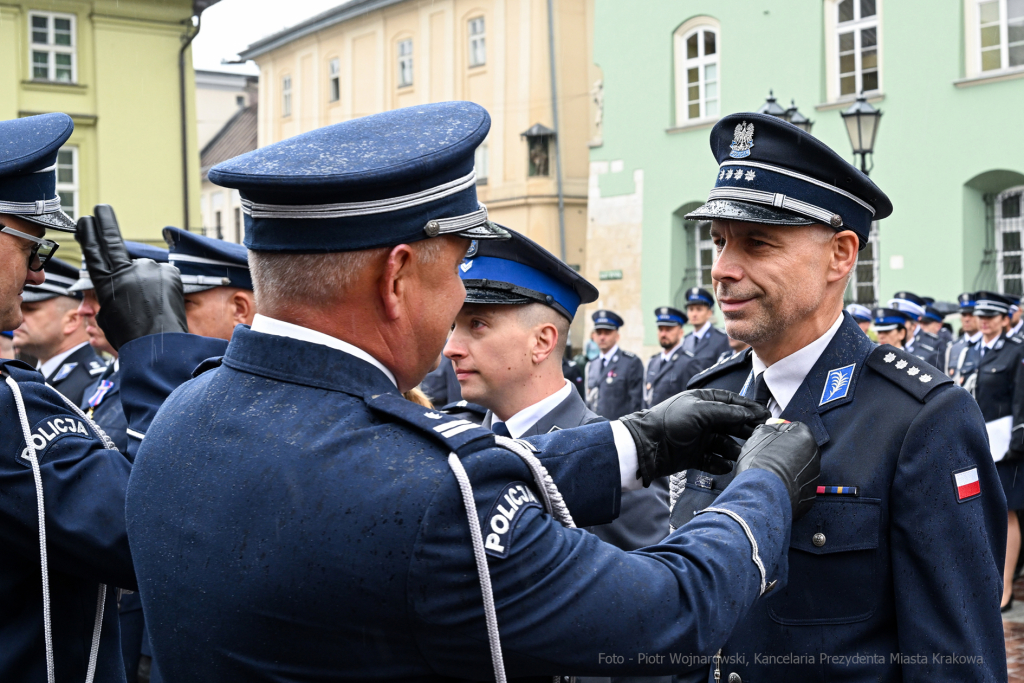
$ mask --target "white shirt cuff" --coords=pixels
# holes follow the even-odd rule
[[[638,465],[638,457],[635,443],[629,432],[621,422],[617,420],[610,423],[613,434],[614,442],[618,455],[620,470],[621,487],[623,491],[629,491],[638,490],[643,487],[642,479],[637,479]]]

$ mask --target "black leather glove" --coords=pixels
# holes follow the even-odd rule
[[[737,475],[748,469],[762,469],[772,472],[781,478],[789,492],[794,521],[810,509],[815,499],[820,470],[820,453],[815,439],[809,428],[801,422],[759,426],[744,446],[737,462],[736,469]]]
[[[630,433],[636,445],[639,464],[639,477],[647,488],[654,479],[694,467],[715,474],[730,472],[730,465],[725,460],[735,460],[742,447],[730,437],[746,438],[750,436],[756,426],[770,419],[771,415],[765,407],[737,394],[719,389],[697,389],[681,393],[649,409],[619,418]]]
[[[100,307],[96,319],[115,351],[129,341],[147,335],[165,332],[187,332],[182,285],[178,270],[173,266],[148,259],[132,260],[129,256],[120,232],[113,209],[108,205],[97,205],[94,209],[96,216],[84,216],[78,220],[75,238],[80,244]]]

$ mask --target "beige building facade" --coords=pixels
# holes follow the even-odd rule
[[[490,134],[477,153],[478,192],[492,219],[528,235],[579,270],[586,261],[587,201],[589,146],[599,135],[594,90],[599,77],[591,59],[593,0],[551,0],[554,30],[549,37],[549,0],[354,0],[251,45],[240,57],[255,60],[260,67],[258,137],[260,147],[323,126],[387,110],[431,102],[468,99],[485,107],[493,117]],[[553,112],[550,40],[554,42],[557,118]],[[564,238],[559,215],[559,170],[556,161],[556,138],[560,149]]]

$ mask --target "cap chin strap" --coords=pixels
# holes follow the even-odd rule
[[[40,215],[59,211],[61,207],[59,196],[54,198],[45,200],[39,200],[32,202],[20,202],[0,201],[0,213],[16,215]]]
[[[458,482],[467,515],[475,560],[480,581],[484,607],[484,613],[496,683],[507,683],[503,662],[495,605],[481,528],[468,475],[456,453],[452,452],[447,460]],[[544,466],[533,454],[533,447],[528,442],[495,435],[496,444],[518,455],[530,469],[540,493],[544,509],[567,528],[576,528],[571,516],[557,487]],[[553,683],[558,683],[562,677],[554,676]]]
[[[833,228],[843,227],[842,217],[833,212],[803,201],[795,199],[783,194],[745,188],[733,187],[718,187],[711,190],[709,194],[709,201],[715,199],[734,200],[747,202],[780,208],[808,218]]]
[[[3,372],[5,382],[11,389],[14,397],[26,447],[23,457],[31,463],[37,498],[37,506],[43,591],[44,635],[48,683],[55,683],[55,673],[52,634],[51,611],[46,542],[44,495],[40,468],[35,447],[31,438],[31,427],[28,421],[23,396],[17,383],[9,374]],[[93,683],[97,666],[107,586],[99,583],[92,639],[85,683]],[[89,424],[106,448],[116,448],[105,432],[64,396],[59,394],[66,404],[84,421]]]

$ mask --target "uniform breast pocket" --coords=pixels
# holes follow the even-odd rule
[[[794,625],[853,623],[869,619],[877,607],[880,577],[878,566],[881,502],[877,499],[833,500],[819,496],[809,512],[793,526],[789,556],[789,579],[782,592],[769,598],[769,615],[779,624]]]

